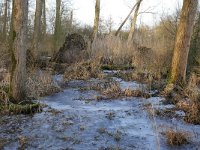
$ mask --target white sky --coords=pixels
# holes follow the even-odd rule
[[[158,21],[163,14],[172,14],[175,10],[177,8],[181,8],[183,1],[184,0],[143,0],[142,4],[141,5],[140,11],[144,11],[145,10],[150,9],[149,11],[154,13],[155,14],[146,13],[139,16],[138,20],[138,24],[145,23],[143,24],[153,25]],[[127,15],[133,6],[136,2],[136,0],[101,0],[101,12],[100,17],[105,20],[109,18],[110,16],[113,19],[115,28],[119,26],[122,21]],[[86,24],[91,25],[93,24],[94,16],[95,10],[94,12],[95,6],[95,0],[67,0],[69,1],[73,4],[72,9],[74,9],[74,15],[75,19],[79,22],[84,25]],[[47,7],[54,7],[55,9],[55,4],[56,0],[47,0]],[[64,1],[68,1],[66,0],[61,0]]]
[[[183,2],[183,0],[143,0],[140,11],[145,11],[143,10],[151,9],[149,10],[155,14],[146,14],[140,15],[139,20],[138,18],[138,23],[142,22],[149,25],[153,25],[155,22],[155,20],[159,20],[160,16],[164,13],[168,13],[169,14],[173,12],[177,7],[181,7]],[[101,0],[101,15],[100,13],[101,18],[106,19],[107,19],[111,16],[112,17],[114,21],[116,26],[118,26],[127,15],[131,9],[131,7],[135,4],[136,0]],[[94,14],[95,0],[74,0],[73,5],[74,3],[73,7],[75,8],[74,13],[76,18],[82,22],[84,24],[88,24],[92,25],[93,24]]]

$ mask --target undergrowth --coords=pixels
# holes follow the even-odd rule
[[[9,81],[5,82],[0,82],[4,84],[0,84],[0,112],[2,113],[21,114],[31,114],[36,112],[40,112],[42,109],[42,108],[41,104],[31,101],[37,99],[38,99],[41,97],[60,91],[60,89],[57,84],[53,81],[52,76],[50,72],[40,71],[34,69],[28,72],[28,73],[26,85],[26,99],[25,99],[19,103],[15,103],[15,101],[13,101],[12,97],[9,93]]]

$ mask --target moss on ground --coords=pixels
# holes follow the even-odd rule
[[[5,113],[5,112],[13,114],[32,114],[38,112],[40,112],[42,109],[41,105],[38,103],[34,103],[30,101],[25,103],[19,104],[13,104],[13,103],[6,105],[0,105],[0,112]]]

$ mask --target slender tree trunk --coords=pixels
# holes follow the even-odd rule
[[[93,39],[95,39],[97,37],[98,33],[99,24],[100,16],[100,0],[96,0],[95,11],[95,16],[93,30]]]
[[[46,33],[46,0],[41,1],[44,3],[42,5],[43,9],[42,7],[42,11],[43,19],[42,17],[43,22],[42,20],[43,24],[43,37],[45,37]]]
[[[131,10],[127,16],[118,29],[115,34],[115,36],[118,36],[119,33],[122,28],[127,21],[134,10],[137,5],[137,3],[136,3]]]
[[[8,0],[4,0],[4,12],[3,25],[3,30],[2,39],[5,40],[6,40],[7,34],[7,24],[8,18],[7,20],[8,16]]]
[[[61,0],[56,0],[56,17],[55,22],[54,37],[54,54],[57,49],[58,49],[59,45],[61,30]]]
[[[70,14],[70,29],[74,28],[73,27],[73,9]]]
[[[42,7],[42,0],[36,0],[36,4],[35,17],[34,27],[33,40],[33,49],[32,47],[33,51],[34,57],[37,58],[39,50],[39,42],[41,39],[40,40],[41,36],[41,23]]]
[[[170,83],[176,83],[180,84],[185,83],[186,79],[186,70],[187,66],[188,56],[190,45],[191,38],[194,24],[197,10],[198,4],[198,0],[184,0],[183,5],[181,12],[181,16],[176,36],[174,51],[172,62],[171,74]]]
[[[128,44],[132,44],[131,43],[133,39],[134,32],[136,27],[137,18],[139,10],[142,0],[137,0],[137,4],[134,14],[132,21],[130,30],[128,38]]]
[[[14,11],[14,2],[12,2],[12,9],[11,18],[10,25],[9,29],[10,27],[9,36],[9,45],[12,47],[10,49],[12,50],[13,36],[13,25]]]
[[[13,3],[14,3],[13,20],[13,41],[12,58],[12,62],[11,81],[11,87],[10,91],[16,103],[21,101],[24,100],[25,96],[26,96],[25,92],[26,88],[25,89],[26,75],[26,61],[27,37],[27,30],[28,10],[28,1],[26,0],[14,0]]]
[[[8,11],[7,14],[8,18],[7,23],[8,21],[7,26],[7,33],[8,33],[7,37],[9,37],[9,31],[10,33],[9,29],[10,31],[11,18],[12,18],[11,13],[11,9],[12,1],[11,0],[7,0],[8,2],[7,1],[8,5],[8,8],[7,6]]]

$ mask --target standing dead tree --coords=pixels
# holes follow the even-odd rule
[[[131,44],[131,42],[133,39],[133,37],[136,26],[137,19],[139,10],[142,0],[137,0],[137,4],[136,7],[132,21],[130,30],[128,38],[128,44]]]
[[[95,16],[93,30],[93,37],[91,38],[95,39],[97,37],[99,24],[100,18],[100,0],[96,0],[95,11]]]
[[[122,28],[129,18],[130,16],[133,12],[138,4],[138,1],[133,7],[130,12],[122,23],[118,29],[115,34],[115,36],[119,36],[118,35]]]

